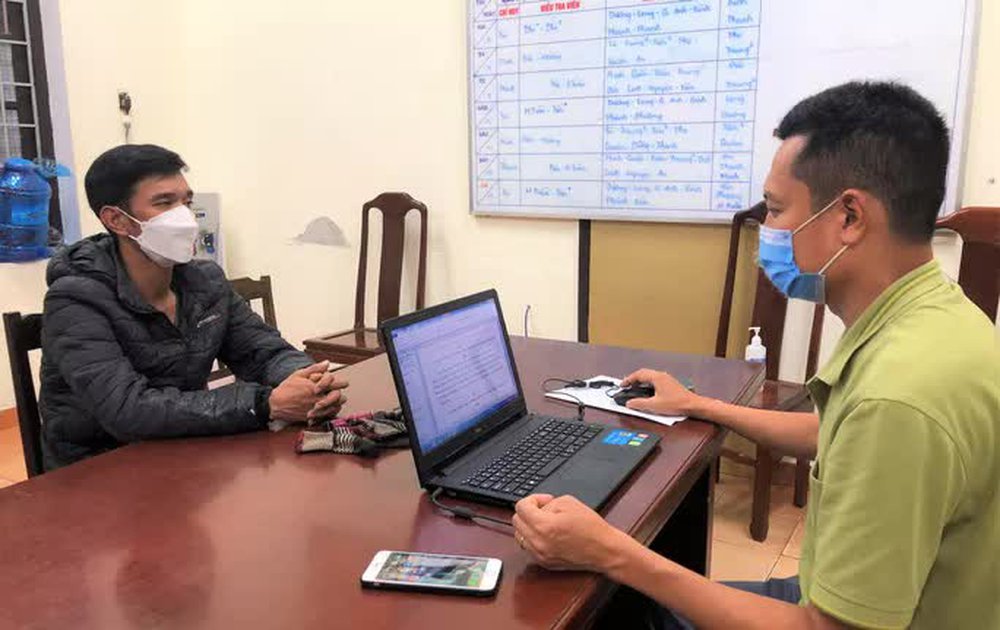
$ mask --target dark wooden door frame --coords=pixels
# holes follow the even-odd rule
[[[579,220],[578,272],[578,307],[577,311],[578,331],[578,343],[589,343],[589,315],[590,293],[590,257],[591,235],[591,220]]]

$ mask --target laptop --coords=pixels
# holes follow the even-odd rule
[[[409,436],[421,488],[475,501],[511,505],[530,494],[572,495],[594,509],[600,509],[619,487],[656,448],[660,438],[649,432],[622,429],[528,412],[496,292],[490,290],[382,322],[379,331],[387,354]]]

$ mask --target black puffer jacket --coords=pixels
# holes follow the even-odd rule
[[[142,299],[123,266],[113,236],[102,234],[81,241],[57,253],[49,263],[44,306],[40,409],[43,420],[43,444],[46,468],[55,468],[126,443],[154,438],[222,434],[260,429],[266,425],[269,392],[292,372],[313,362],[286,342],[232,290],[221,269],[213,263],[197,261],[174,268],[173,286],[178,298],[176,326]],[[210,391],[206,389],[208,376],[217,357],[235,373],[238,382]]]

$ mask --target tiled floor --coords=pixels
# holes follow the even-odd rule
[[[794,506],[792,501],[793,487],[789,485],[773,485],[768,538],[762,543],[754,542],[749,533],[752,499],[752,469],[724,468],[720,481],[716,487],[711,576],[715,580],[765,580],[771,577],[788,577],[797,574],[805,510]]]
[[[0,489],[27,478],[20,440],[20,435],[15,414],[13,409],[0,410]]]
[[[769,577],[786,577],[797,573],[805,511],[792,505],[792,485],[775,485],[772,491],[772,503],[769,535],[765,542],[759,543],[750,538],[749,529],[752,491],[750,469],[735,466],[729,467],[725,461],[721,480],[716,488],[711,577],[717,580],[763,580]],[[0,489],[21,481],[26,477],[16,420],[6,412],[0,412]]]

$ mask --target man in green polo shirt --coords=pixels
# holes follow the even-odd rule
[[[764,186],[769,215],[760,233],[760,263],[771,282],[788,295],[825,303],[848,327],[831,360],[809,384],[819,415],[748,409],[697,396],[666,374],[641,369],[626,380],[653,382],[656,396],[630,402],[635,408],[668,414],[679,413],[713,421],[773,449],[814,458],[799,579],[727,586],[707,580],[650,551],[571,497],[531,496],[517,504],[515,539],[545,566],[594,570],[644,593],[662,606],[656,620],[663,627],[740,628],[1000,628],[1000,353],[995,326],[940,270],[930,247],[935,221],[944,196],[949,141],[944,121],[928,101],[906,86],[888,83],[850,83],[823,91],[797,104],[774,132],[781,141]]]

